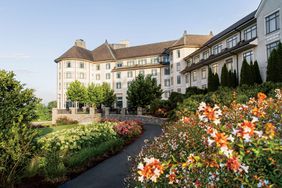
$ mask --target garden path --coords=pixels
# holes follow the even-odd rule
[[[138,154],[144,144],[144,140],[147,139],[152,140],[155,136],[159,136],[161,133],[161,129],[159,125],[153,125],[145,124],[144,127],[144,134],[133,143],[125,148],[118,154],[102,162],[96,166],[89,170],[72,180],[71,180],[60,186],[60,188],[120,188],[124,187],[123,180],[129,173],[130,166],[130,162],[128,160],[128,156],[133,156]]]

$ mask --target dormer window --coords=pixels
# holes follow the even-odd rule
[[[235,36],[234,36],[228,39],[227,39],[226,43],[227,41],[227,48],[231,48],[237,45],[238,41],[238,39],[237,35]]]
[[[115,65],[118,67],[122,67],[123,65],[123,63],[121,62],[119,62]]]
[[[222,44],[219,44],[213,47],[213,53],[214,55],[219,54],[222,50]]]
[[[200,60],[200,56],[198,55],[194,57],[194,63],[198,63]]]
[[[204,51],[203,54],[203,59],[207,59],[209,56],[209,51],[207,50],[208,51]]]
[[[253,26],[252,26],[248,28],[244,31],[244,39],[247,41],[252,39],[256,37],[257,37],[257,26],[255,25]]]

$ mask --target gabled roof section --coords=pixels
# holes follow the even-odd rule
[[[92,51],[92,53],[94,61],[103,61],[112,60],[116,60],[116,58],[114,50],[108,43],[107,41]]]
[[[93,57],[91,51],[87,50],[87,49],[76,46],[71,47],[69,50],[68,49],[65,53],[55,60],[55,62],[58,62],[64,59],[74,58],[78,59],[82,59],[86,60],[93,61]]]
[[[182,46],[195,47],[199,48],[203,46],[203,44],[204,44],[214,36],[212,35],[197,35],[185,34],[171,46],[172,48],[175,47]]]
[[[119,59],[124,59],[131,58],[154,55],[160,55],[168,48],[173,45],[176,41],[174,39],[173,41],[169,41],[157,43],[148,44],[144,45],[130,47],[117,49],[115,50],[116,58]]]

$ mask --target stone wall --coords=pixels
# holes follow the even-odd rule
[[[126,115],[114,114],[111,114],[104,116],[104,118],[111,119],[117,119],[122,121],[129,120],[138,120],[142,122],[144,124],[157,124],[161,125],[165,123],[168,120],[165,118],[159,118],[151,116],[137,115]]]

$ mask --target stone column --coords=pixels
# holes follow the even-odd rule
[[[122,108],[121,111],[121,115],[125,116],[126,114],[126,112],[127,108]]]
[[[92,107],[89,108],[89,113],[90,115],[94,115],[95,113],[95,109]]]
[[[137,107],[137,115],[142,115],[142,107]]]
[[[52,123],[53,125],[56,124],[57,116],[58,111],[57,108],[52,108]]]
[[[72,108],[74,107],[70,108],[71,114],[76,114],[76,108]]]
[[[108,107],[104,107],[105,116],[109,116],[110,112],[110,108]]]

